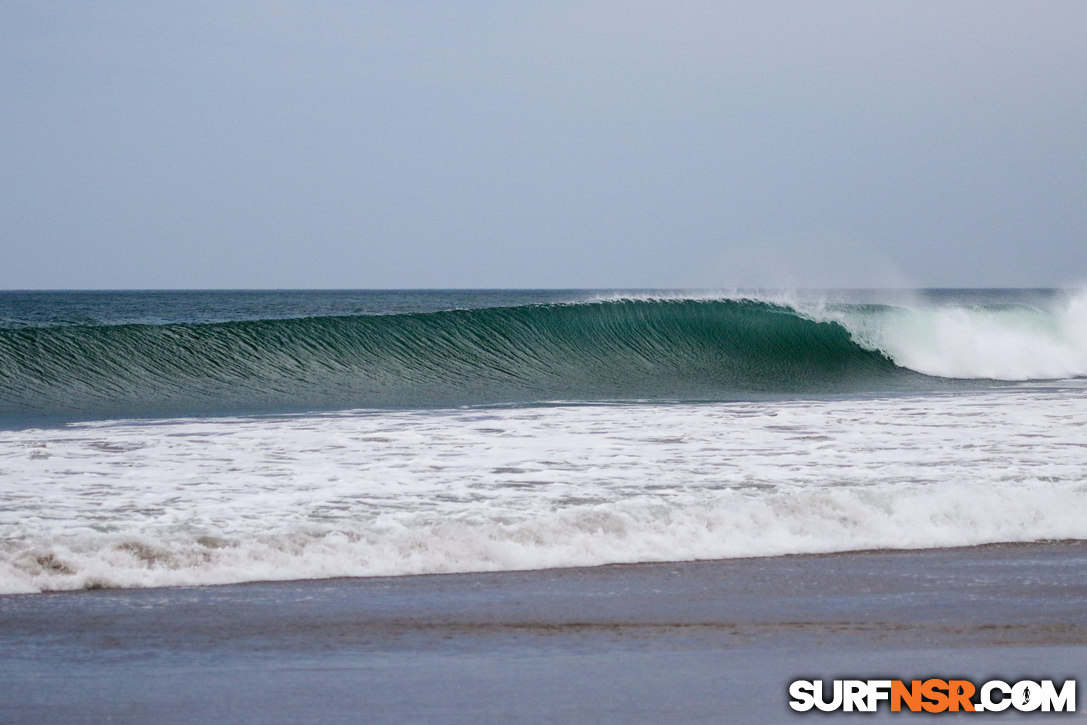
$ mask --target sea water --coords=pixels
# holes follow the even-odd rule
[[[206,584],[262,580],[536,568],[630,562],[1087,538],[1087,294],[1054,290],[732,292],[460,291],[0,293],[0,592]]]

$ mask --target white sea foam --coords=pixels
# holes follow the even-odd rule
[[[0,592],[21,592],[106,586],[137,587],[325,577],[507,569],[832,551],[879,547],[904,548],[1087,536],[1087,389],[1076,387],[1032,387],[921,397],[735,404],[586,406],[344,413],[317,416],[93,423],[59,429],[0,431]]]
[[[929,375],[944,377],[1021,381],[1066,379],[1087,376],[1087,292],[1081,291],[1045,308],[1022,305],[911,304],[884,308],[880,311],[824,306],[798,305],[798,309],[816,319],[837,321],[848,329],[858,344],[884,353],[901,366]]]

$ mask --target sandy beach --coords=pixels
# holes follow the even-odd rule
[[[913,551],[871,552],[513,572],[247,584],[217,587],[94,591],[0,597],[0,719],[4,722],[143,722],[778,722],[803,718],[788,709],[787,686],[796,678],[957,676],[977,681],[1081,677],[1087,667],[1087,542],[1059,542]],[[903,713],[880,712],[880,717],[911,719]],[[1015,714],[1003,713],[1000,722],[1015,722]]]

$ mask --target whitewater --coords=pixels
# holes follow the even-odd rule
[[[248,581],[495,570],[1087,538],[1087,295],[1071,291],[986,291],[690,294],[585,292],[6,293],[0,297],[0,592],[215,584]]]

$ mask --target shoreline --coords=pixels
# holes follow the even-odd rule
[[[51,589],[35,592],[0,592],[0,598],[56,596],[102,593],[219,589],[272,586],[313,585],[360,582],[487,576],[526,575],[565,572],[573,573],[622,568],[707,566],[726,565],[730,562],[813,559],[828,560],[836,558],[870,555],[904,555],[934,553],[975,552],[983,555],[985,551],[1009,549],[1018,547],[1030,549],[1052,547],[1081,547],[1087,559],[1087,539],[1059,538],[1028,541],[1010,541],[958,546],[938,546],[922,548],[867,548],[838,551],[741,556],[704,559],[623,562],[536,568],[394,574],[286,579],[261,579],[221,583],[138,586],[92,586],[79,589]]]
[[[941,549],[877,551],[501,572],[251,583],[198,587],[85,591],[0,597],[0,722],[51,722],[356,722],[439,721],[443,722],[634,721],[795,721],[784,694],[789,681],[797,678],[962,676],[971,679],[1073,678],[1087,670],[1087,541],[1059,541]]]

